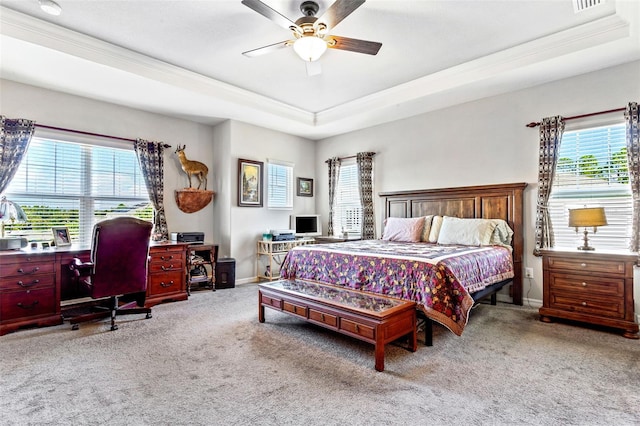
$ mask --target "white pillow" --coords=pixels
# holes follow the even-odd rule
[[[438,241],[438,237],[441,227],[443,221],[443,217],[441,216],[434,216],[431,223],[431,227],[429,235],[428,242],[435,243],[439,242]]]
[[[489,245],[492,234],[497,225],[496,221],[489,219],[459,218],[444,216],[439,234],[437,239],[438,244],[456,244],[476,246],[485,245]]]
[[[489,243],[491,245],[499,245],[509,247],[511,247],[513,231],[509,226],[505,220],[499,219],[491,219],[497,224],[491,236]]]
[[[424,217],[410,218],[404,218],[390,217],[385,220],[385,226],[382,239],[388,241],[413,242],[419,242],[425,221],[424,222]]]

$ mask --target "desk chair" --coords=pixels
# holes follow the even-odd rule
[[[151,318],[151,308],[144,308],[147,284],[147,274],[150,238],[152,227],[151,223],[132,217],[119,217],[98,222],[94,227],[90,262],[82,262],[75,257],[69,266],[81,285],[86,286],[92,299],[109,298],[109,306],[97,306],[97,312],[70,318],[73,330],[79,329],[78,323],[111,316],[111,330],[118,330],[114,319],[118,315],[147,313],[146,318]]]

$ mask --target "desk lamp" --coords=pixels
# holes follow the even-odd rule
[[[584,227],[583,236],[583,240],[584,242],[582,246],[577,247],[578,250],[594,250],[596,249],[588,244],[588,227],[593,227],[593,233],[596,233],[598,226],[604,226],[608,224],[606,218],[604,208],[600,207],[593,207],[591,208],[585,207],[583,208],[569,209],[569,227],[574,227],[577,233],[580,227]]]
[[[27,242],[26,238],[10,237],[5,238],[5,223],[27,222],[27,216],[21,207],[17,204],[8,200],[3,196],[0,200],[0,250],[18,249],[26,246]]]

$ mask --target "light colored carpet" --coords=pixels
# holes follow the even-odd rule
[[[458,424],[623,425],[640,423],[640,343],[615,334],[564,324],[539,322],[535,310],[504,305],[481,305],[472,312],[468,327],[460,338],[436,326],[433,347],[425,347],[421,341],[416,354],[396,345],[387,345],[384,373],[374,371],[373,346],[320,328],[268,309],[264,325],[257,322],[257,285],[248,284],[225,290],[195,292],[188,301],[155,306],[153,318],[122,317],[119,330],[111,332],[106,322],[85,324],[77,331],[71,331],[69,325],[21,331],[0,337],[0,425],[54,424],[205,425],[323,425]]]

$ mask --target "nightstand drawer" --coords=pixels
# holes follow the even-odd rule
[[[601,317],[607,317],[623,319],[625,314],[623,299],[606,298],[580,297],[574,294],[564,293],[551,293],[550,307],[552,308],[594,315]]]
[[[551,273],[549,287],[550,291],[555,292],[575,292],[582,297],[587,297],[590,295],[596,295],[616,297],[624,297],[625,280],[621,278],[611,278],[599,277],[591,275],[587,275]]]
[[[621,261],[604,261],[588,259],[558,258],[549,258],[549,268],[552,270],[567,270],[576,273],[590,272],[620,275],[624,275],[625,271],[625,262]]]

